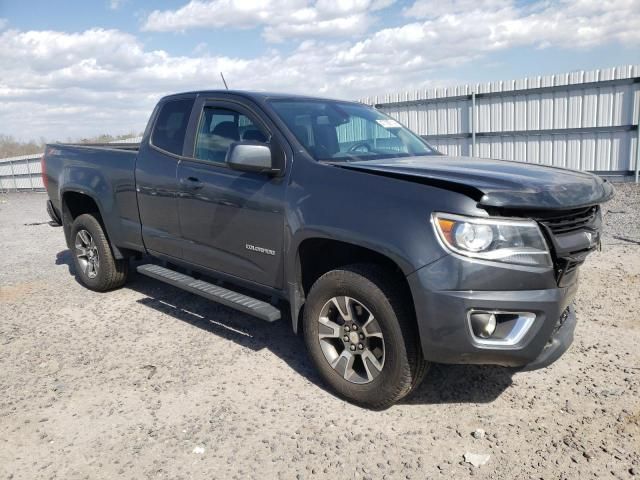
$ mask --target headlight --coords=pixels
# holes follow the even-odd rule
[[[441,213],[433,213],[432,222],[439,238],[448,249],[456,253],[469,257],[522,265],[539,266],[552,266],[550,255],[544,237],[535,221],[519,220],[514,221],[491,217],[487,218],[473,217]]]

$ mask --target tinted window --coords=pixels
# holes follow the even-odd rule
[[[266,142],[268,138],[264,131],[260,128],[247,116],[231,109],[212,107],[205,107],[201,115],[196,139],[195,158],[217,162],[224,163],[229,146],[235,141],[251,141]]]
[[[344,161],[381,159],[403,157],[415,155],[433,155],[438,153],[423,140],[393,119],[374,109],[365,105],[335,101],[311,100],[275,100],[270,103],[276,112],[299,141],[313,157],[319,160]]]
[[[152,138],[152,143],[157,147],[172,153],[180,155],[182,154],[184,139],[190,114],[194,100],[192,99],[170,100],[162,106],[155,125]]]

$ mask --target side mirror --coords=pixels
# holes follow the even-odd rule
[[[226,158],[226,163],[234,170],[250,172],[276,174],[280,169],[274,168],[271,150],[268,144],[252,141],[233,142],[229,148]]]

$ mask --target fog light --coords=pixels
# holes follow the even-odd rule
[[[478,346],[484,348],[518,348],[519,344],[533,325],[536,318],[536,314],[532,312],[512,312],[493,310],[489,311],[477,310],[470,310],[467,315],[469,331],[472,337],[472,341]]]
[[[496,329],[497,323],[496,316],[492,313],[472,313],[470,317],[472,329],[475,336],[485,339],[491,337],[494,333]]]

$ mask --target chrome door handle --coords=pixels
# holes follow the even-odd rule
[[[186,188],[194,190],[201,189],[203,186],[203,184],[198,178],[191,176],[190,177],[184,178],[180,180],[180,183]]]

